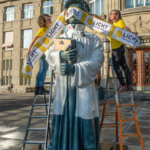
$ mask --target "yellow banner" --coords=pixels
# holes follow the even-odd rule
[[[116,27],[111,24],[106,22],[106,21],[101,20],[94,17],[93,17],[84,11],[78,8],[74,7],[70,7],[67,11],[68,12],[63,11],[57,18],[56,20],[44,35],[40,40],[40,41],[35,44],[30,53],[25,59],[22,71],[22,75],[27,76],[25,77],[31,78],[33,65],[37,62],[40,58],[52,44],[54,39],[58,37],[61,33],[64,28],[65,24],[65,21],[72,17],[73,16],[81,22],[86,25],[90,28],[100,33],[102,33],[119,41],[125,44],[127,44],[135,48],[138,46],[140,41],[139,40],[137,37],[137,36],[130,32],[124,30],[120,28]]]
[[[136,35],[132,33],[117,27],[111,24],[106,22],[106,21],[101,20],[94,17],[93,17],[82,10],[78,8],[72,7],[70,7],[67,12],[66,16],[65,17],[66,20],[74,16],[84,24],[86,25],[90,28],[100,33],[102,33],[125,44],[127,44],[135,48],[139,45],[140,42]]]
[[[25,58],[23,67],[21,73],[24,76],[28,78],[31,78],[33,65],[39,60],[46,51],[52,44],[54,39],[58,37],[64,28],[65,22],[65,12],[63,11],[57,18],[56,20],[51,26],[48,30],[39,41],[39,42],[36,43],[27,57]]]

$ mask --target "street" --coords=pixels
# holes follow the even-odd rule
[[[31,107],[33,96],[33,94],[18,94],[10,93],[8,94],[0,94],[0,150],[20,150],[22,146],[23,141],[29,115]],[[150,150],[150,100],[146,99],[142,100],[138,99],[139,100],[135,100],[137,116],[138,116],[138,120],[140,128],[144,142],[146,150]],[[111,146],[115,144],[115,132],[114,128],[106,128],[102,130],[101,137],[101,150],[109,150]],[[125,138],[123,142],[126,145],[128,145],[129,150],[141,150],[140,143],[138,137],[133,137],[131,138]],[[135,127],[133,123],[126,123],[123,127],[123,131],[126,133],[136,133],[136,131]],[[34,128],[35,127],[39,127],[39,124],[42,128],[45,124],[44,120],[41,122],[37,119],[33,121]],[[44,137],[44,135],[37,133],[33,133],[29,136],[31,137],[40,140]],[[28,150],[39,149],[35,147],[37,146],[32,145],[29,145],[25,148]],[[45,109],[44,108],[42,109],[38,109],[34,111],[37,113],[45,113]],[[114,121],[114,118],[106,118],[106,122]],[[113,110],[116,108],[111,106],[110,105],[109,110]],[[101,118],[102,105],[100,105],[100,116]],[[127,100],[124,100],[125,103],[127,103]],[[41,97],[38,98],[41,100]],[[131,115],[126,115],[129,116]]]

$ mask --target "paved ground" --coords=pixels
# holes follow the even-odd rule
[[[29,114],[31,107],[32,102],[33,94],[0,94],[0,150],[19,150],[21,149],[25,131],[27,124]],[[147,97],[140,99],[138,97],[136,93],[137,99],[136,101],[135,99],[136,106],[136,110],[137,112],[140,129],[142,133],[143,139],[145,144],[146,150],[150,150],[150,100],[148,100],[148,98],[150,94],[148,93],[147,92]],[[102,130],[101,139],[101,150],[110,150],[110,147],[115,144],[115,130],[112,128],[106,129],[106,128]],[[128,138],[124,140],[124,144],[129,146],[129,150],[140,150],[140,144],[138,138],[134,137],[135,138]],[[123,129],[125,133],[135,133],[136,131],[134,126],[132,123],[124,124]],[[36,134],[32,133],[30,137],[41,140],[43,137],[43,135]],[[35,120],[32,122],[34,126],[35,127],[39,126],[39,122],[41,126],[44,125],[44,121],[42,121],[42,124],[39,120]],[[45,109],[39,110],[37,107],[36,113],[45,115]],[[123,97],[125,98],[124,103],[128,103],[128,96],[124,95]],[[113,117],[106,119],[106,122],[114,121]],[[35,147],[31,146],[31,148],[27,147],[27,150],[31,150],[36,149]],[[125,113],[123,112],[123,117],[130,117],[131,115],[129,114],[125,115]],[[110,110],[114,110],[112,106],[109,106],[108,109]],[[102,105],[100,105],[100,117],[101,115]],[[123,111],[128,112],[129,112],[129,109],[125,110],[125,108]],[[115,145],[113,150],[116,150]]]

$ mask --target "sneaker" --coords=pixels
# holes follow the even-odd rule
[[[39,95],[43,95],[45,91],[44,92],[44,87],[40,87],[39,90]]]
[[[128,87],[125,85],[120,85],[120,87],[118,89],[119,92],[128,91]]]
[[[38,95],[39,93],[39,87],[35,87],[35,95]]]

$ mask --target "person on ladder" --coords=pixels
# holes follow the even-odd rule
[[[46,60],[45,59],[45,54],[40,58],[39,63],[39,70],[36,77],[35,95],[42,95],[44,91],[44,82],[46,77],[46,73],[48,69],[48,64]],[[28,56],[32,48],[36,42],[38,40],[44,35],[52,23],[51,18],[52,17],[47,14],[43,14],[38,17],[38,21],[37,22],[40,28],[36,34],[36,36],[35,36],[30,44],[29,48],[28,49],[27,54]]]
[[[119,86],[118,91],[131,91],[132,89],[131,73],[126,61],[125,54],[125,45],[122,43],[112,38],[110,38],[110,42],[112,51],[112,64],[114,68],[115,72],[120,83],[120,88]],[[121,28],[130,32],[132,32],[130,28],[126,26],[123,20],[122,19],[121,12],[118,10],[113,10],[110,12],[109,19],[109,23],[110,23],[117,27]],[[125,74],[126,79],[126,83],[124,80],[122,72],[120,68],[121,66]],[[136,35],[139,33],[135,32],[133,33]]]

